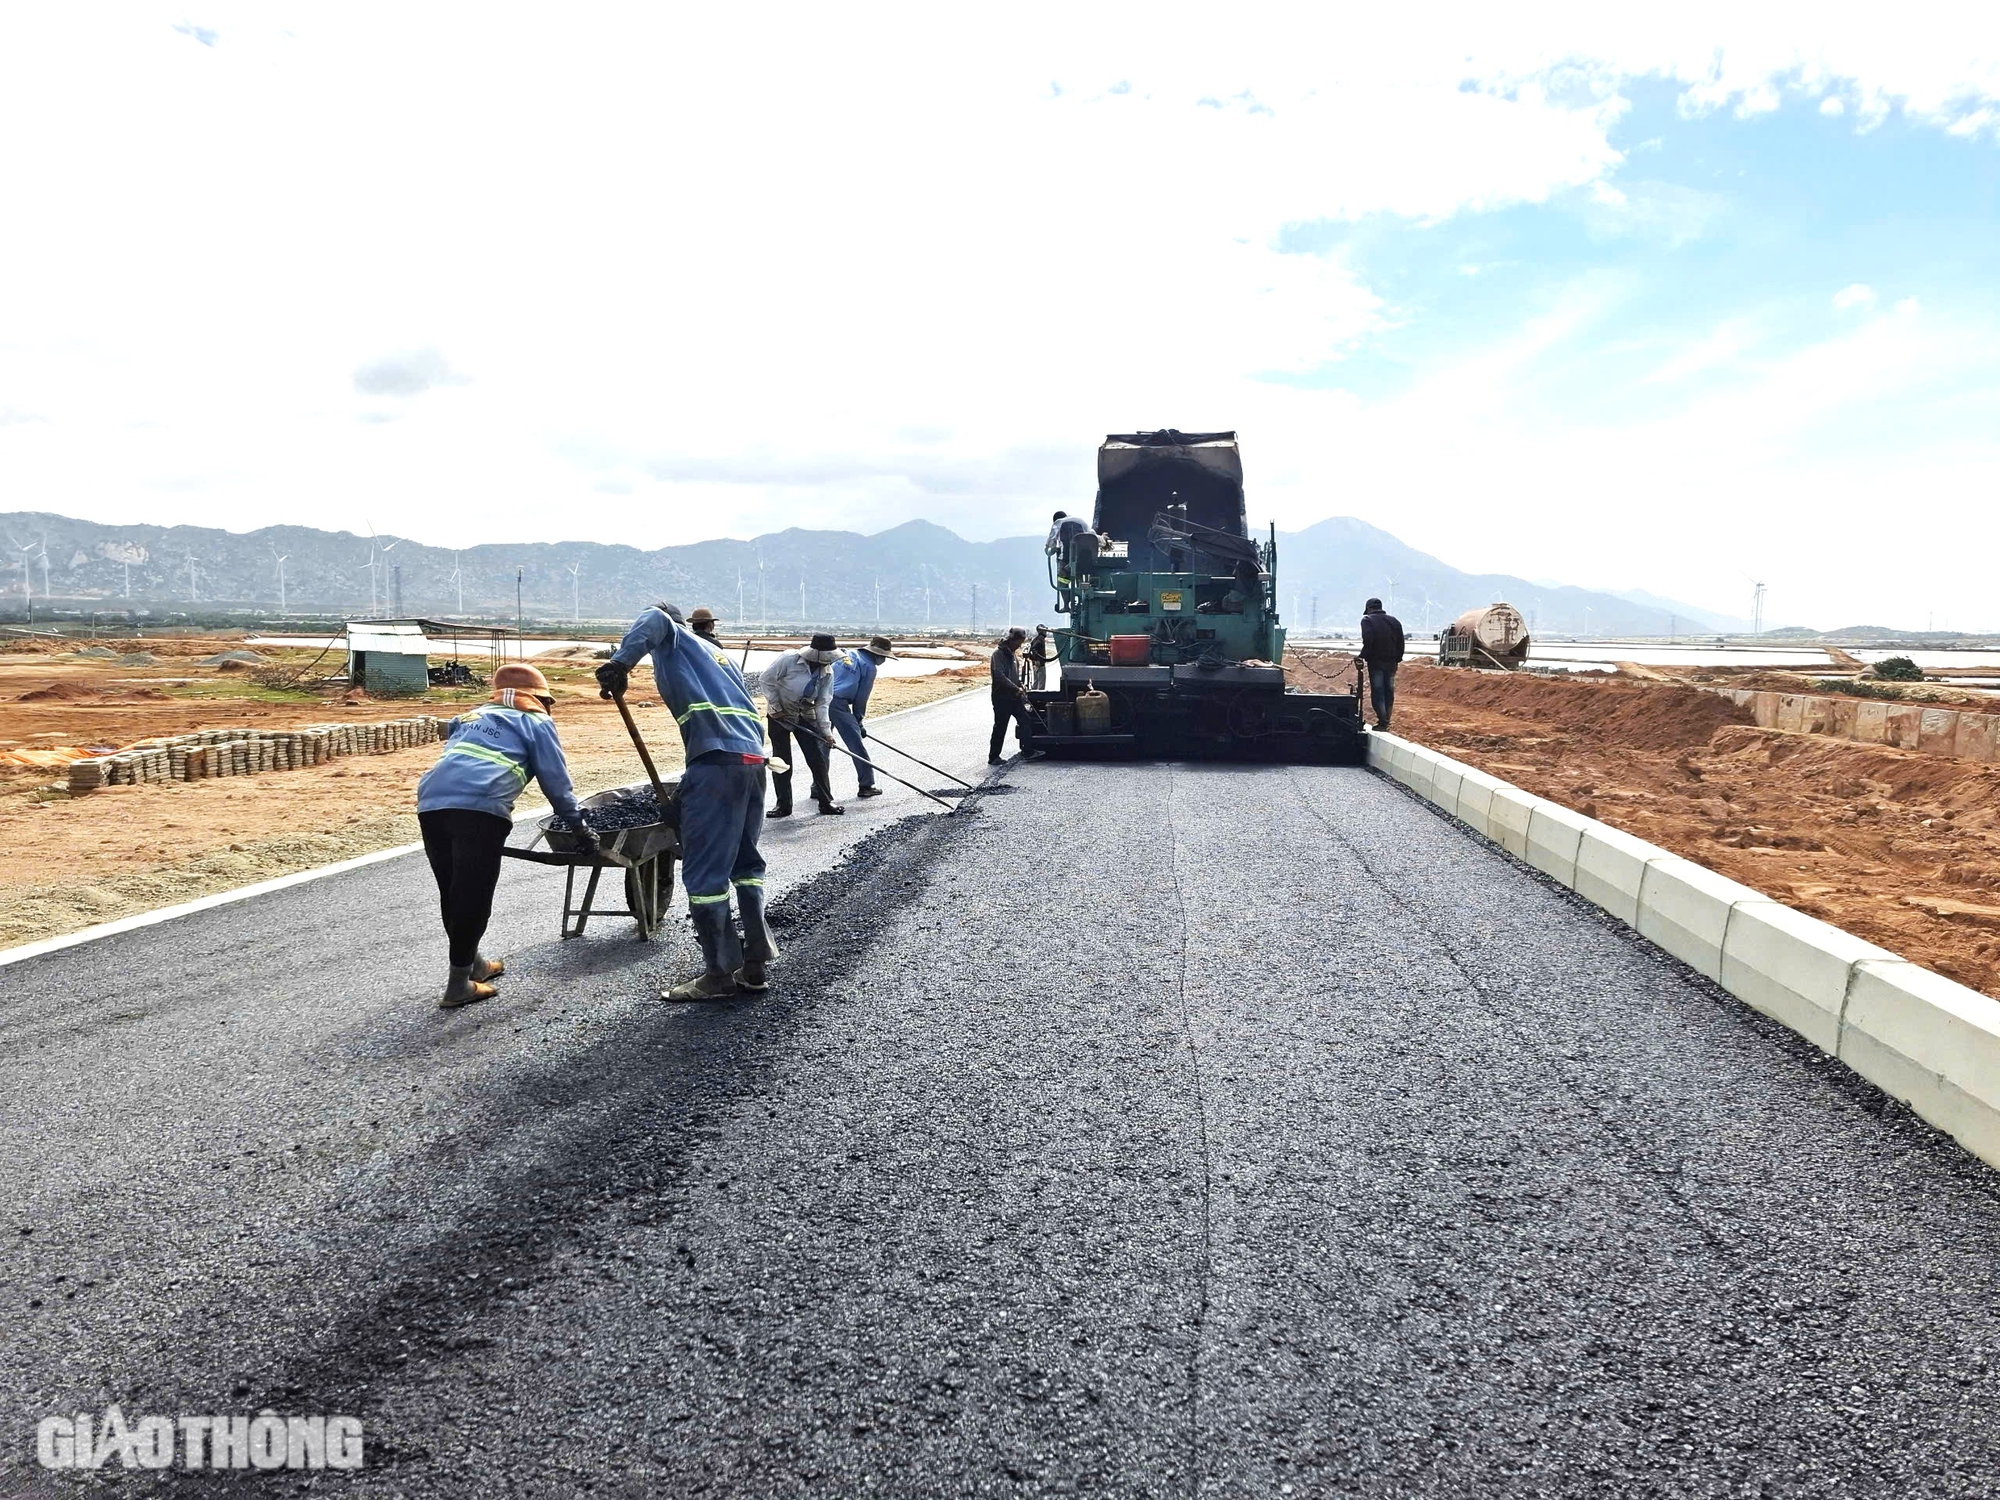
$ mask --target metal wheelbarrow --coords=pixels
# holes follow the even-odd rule
[[[599,832],[601,855],[582,848],[573,830],[550,826],[560,821],[552,814],[540,821],[536,839],[524,848],[504,848],[503,857],[566,868],[562,917],[562,939],[582,937],[590,917],[630,916],[636,924],[641,941],[655,937],[673,893],[675,864],[679,850],[676,781],[659,785],[669,796],[663,809],[652,783],[610,789],[580,800],[584,809],[629,805],[663,812],[659,819]],[[625,910],[599,908],[595,904],[603,871],[616,867],[624,871]],[[589,871],[580,902],[576,895],[576,875],[581,868]]]

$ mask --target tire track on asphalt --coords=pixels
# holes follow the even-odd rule
[[[1200,1055],[1187,993],[1190,928],[1180,867],[1182,843],[1175,815],[1178,781],[1173,764],[1168,764],[1167,802],[1170,856],[1178,923],[1177,982],[1177,1006],[1186,1041],[1193,1084],[1197,1137],[1201,1158],[1201,1259],[1196,1316],[1187,1369],[1189,1397],[1188,1430],[1188,1493],[1196,1496],[1201,1489],[1200,1440],[1201,1384],[1200,1365],[1207,1335],[1213,1267],[1212,1236],[1212,1197],[1213,1163],[1207,1124],[1207,1107],[1201,1072]]]
[[[1601,1098],[1573,1082],[1551,1054],[1535,1046],[1517,1026],[1509,1024],[1514,1018],[1469,965],[1456,941],[1457,934],[1447,925],[1434,921],[1424,903],[1407,903],[1404,910],[1449,962],[1513,1046],[1536,1061],[1545,1075],[1582,1107],[1602,1134],[1657,1192],[1675,1207],[1713,1252],[1719,1253],[1737,1274],[1748,1271],[1751,1260],[1714,1226],[1713,1217],[1699,1208],[1657,1167],[1656,1158],[1604,1110]],[[1386,874],[1325,814],[1288,769],[1287,780],[1311,814],[1380,886],[1389,889]]]

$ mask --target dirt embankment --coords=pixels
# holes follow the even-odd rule
[[[2000,998],[2000,768],[1895,749],[1759,729],[1731,701],[1678,684],[1492,675],[1411,665],[1399,674],[1395,730],[1531,791],[1633,833],[1975,988]]]
[[[380,755],[347,757],[328,765],[249,777],[107,788],[75,799],[47,794],[49,770],[17,766],[0,773],[0,947],[21,943],[415,840],[414,787],[439,751],[427,745]],[[275,728],[336,721],[381,722],[415,712],[450,713],[484,699],[485,693],[345,705],[334,698],[181,697],[191,685],[213,676],[180,659],[145,668],[10,655],[0,661],[0,742],[10,746],[70,744],[123,745],[142,737],[224,725]],[[637,781],[644,775],[613,706],[597,698],[587,659],[544,665],[559,698],[555,712],[574,780],[583,793]],[[876,716],[983,684],[984,666],[924,677],[879,679],[870,708]],[[679,735],[643,673],[635,676],[631,702],[662,772],[680,766]],[[836,770],[835,788],[852,787],[851,778]],[[215,651],[214,640],[203,640],[199,655]]]

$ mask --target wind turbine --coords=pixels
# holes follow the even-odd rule
[[[455,586],[457,601],[457,613],[462,617],[464,613],[461,554],[454,553],[454,569],[449,581]]]
[[[280,614],[285,613],[287,605],[285,576],[284,565],[288,559],[288,555],[278,555],[273,545],[271,549],[277,569],[277,578],[280,595]]]
[[[49,572],[49,562],[46,533],[40,538],[39,549],[39,554],[44,576],[44,593],[45,599],[51,597],[51,592]]]
[[[15,541],[10,534],[9,540],[22,555],[18,564],[21,570],[24,594],[24,598],[31,615],[32,607],[32,584],[29,555],[34,551],[33,543],[24,546]]]
[[[806,626],[807,616],[805,593],[805,578],[803,568],[800,573],[799,588],[799,613],[802,630]]]
[[[881,624],[881,581],[878,576],[874,581],[875,605],[875,622],[879,632]]]
[[[1006,585],[1007,607],[1007,616],[1006,629],[1011,630],[1014,624],[1013,615],[1012,583],[1010,578]]]
[[[745,609],[743,572],[739,565],[737,569],[738,601],[738,608],[736,614],[736,618],[739,623],[744,622]]]
[[[191,550],[187,550],[185,554],[188,573],[188,584],[190,592],[190,604],[198,602],[198,594],[196,582],[196,559]]]
[[[758,555],[758,565],[760,630],[768,630],[768,619],[767,598],[765,584],[765,564],[760,551]]]
[[[580,564],[574,562],[567,566],[572,575],[572,611],[573,625],[580,623],[580,614],[578,588],[578,581],[580,569]]]

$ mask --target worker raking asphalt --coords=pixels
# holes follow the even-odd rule
[[[0,1378],[23,1420],[116,1397],[142,1410],[356,1411],[368,1428],[370,1465],[342,1485],[362,1494],[1963,1495],[1991,1493],[2000,1312],[2000,1201],[1988,1171],[1853,1077],[1378,777],[1346,768],[1016,764],[962,813],[890,824],[772,906],[787,977],[770,995],[680,1008],[627,1001],[614,965],[567,975],[568,1008],[519,1015],[529,1032],[469,1063],[442,1033],[353,1031],[318,1050],[322,1081],[251,1034],[189,1029],[162,1070],[207,1080],[211,1117],[242,1121],[241,1155],[157,1149],[141,1188],[58,1171],[126,1080],[105,1078],[11,1136],[7,1188],[60,1247],[24,1237],[15,1284],[44,1304],[0,1333]],[[258,1128],[243,1099],[285,1092],[356,1124],[299,1152]],[[77,1045],[53,1011],[17,1032],[9,1067]],[[97,1285],[50,1318],[57,1264],[87,1266]],[[380,968],[349,955],[326,980],[330,1005]],[[121,1260],[100,1242],[188,1245]],[[291,1492],[311,1476],[269,1473],[259,1492]]]

